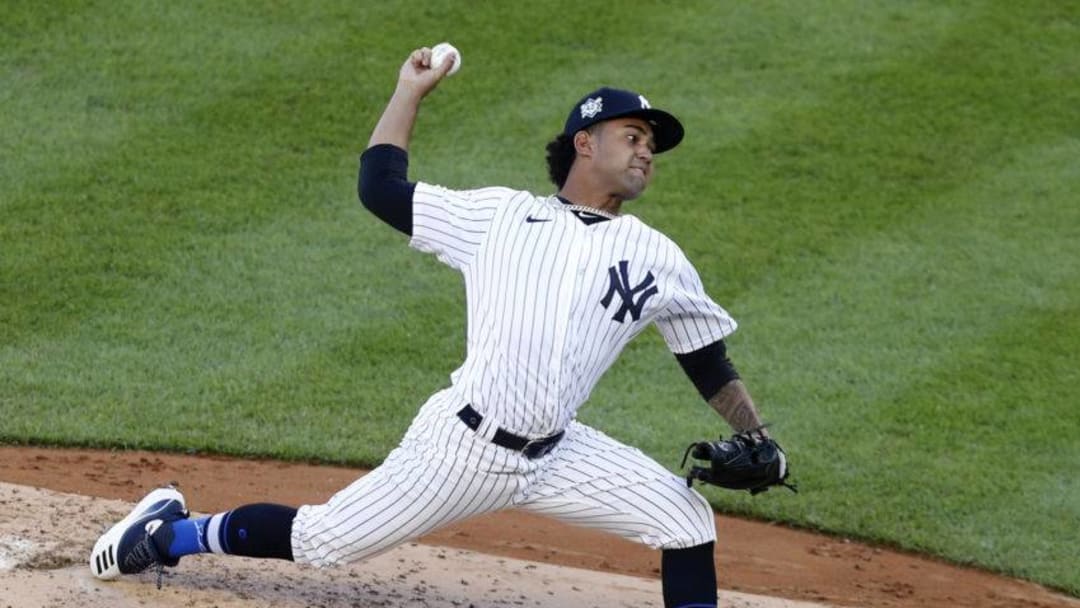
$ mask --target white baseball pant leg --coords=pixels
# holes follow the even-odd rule
[[[716,540],[714,512],[702,495],[687,486],[685,479],[676,475],[636,448],[621,443],[598,430],[574,421],[567,429],[567,434],[543,464],[538,478],[525,491],[523,498],[513,506],[532,512],[549,516],[568,523],[607,531],[657,549],[687,548]]]
[[[326,504],[301,506],[293,523],[291,540],[294,561],[321,567],[356,562],[373,556],[441,527],[472,516],[508,507],[524,486],[525,477],[518,473],[519,456],[478,436],[456,417],[459,406],[442,393],[432,397],[417,415],[399,446],[392,451],[383,464],[337,493]]]

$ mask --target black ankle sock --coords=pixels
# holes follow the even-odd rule
[[[716,608],[718,600],[715,568],[713,559],[714,542],[683,549],[665,549],[662,553],[662,577],[664,604],[666,608]]]
[[[239,507],[226,514],[221,532],[227,552],[231,554],[262,558],[274,558],[292,560],[291,537],[292,522],[297,512],[294,508],[276,504],[259,503]]]

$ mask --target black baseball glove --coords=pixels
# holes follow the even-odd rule
[[[789,474],[785,453],[773,439],[765,437],[756,430],[735,434],[730,439],[714,441],[691,443],[685,452],[681,468],[685,467],[688,456],[705,462],[705,466],[692,465],[687,477],[687,485],[691,486],[695,479],[710,484],[729,489],[749,491],[752,495],[767,491],[772,486],[781,485],[797,493],[796,487],[785,482]]]

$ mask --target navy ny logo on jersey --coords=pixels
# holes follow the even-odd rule
[[[622,302],[611,319],[620,323],[624,322],[626,314],[630,314],[633,321],[639,320],[646,301],[658,293],[658,288],[654,285],[655,279],[650,270],[643,280],[635,286],[631,286],[628,274],[628,260],[622,260],[616,265],[609,268],[610,285],[606,294],[600,303],[604,308],[608,308],[617,293]]]

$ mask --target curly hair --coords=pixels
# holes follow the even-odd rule
[[[569,174],[570,169],[576,157],[573,136],[560,133],[546,147],[547,154],[548,174],[551,181],[561,190],[564,186]]]

